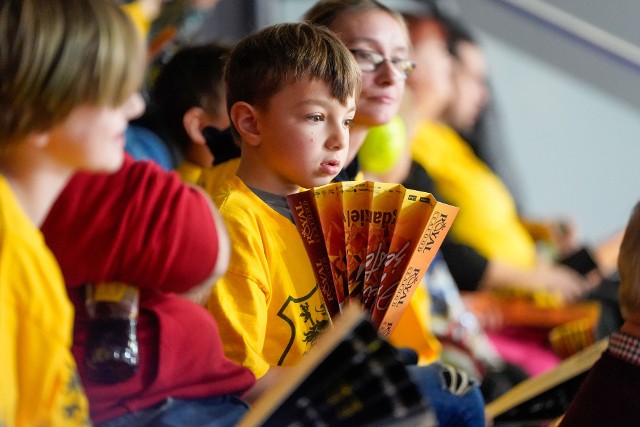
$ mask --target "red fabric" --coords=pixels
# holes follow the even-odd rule
[[[74,176],[54,205],[42,228],[48,245],[52,249],[63,269],[68,286],[73,287],[89,282],[108,281],[125,281],[144,287],[167,291],[182,292],[203,281],[211,274],[218,251],[216,228],[207,202],[200,192],[183,184],[176,173],[168,174],[151,162],[136,162],[128,157],[120,171],[110,175],[80,173]]]
[[[140,366],[136,375],[128,381],[109,386],[83,381],[89,400],[92,419],[97,423],[155,404],[166,397],[191,398],[244,393],[255,381],[252,372],[228,360],[224,355],[215,320],[205,309],[170,292],[182,292],[204,281],[213,270],[218,251],[216,227],[207,202],[200,192],[182,184],[176,174],[168,174],[150,162],[135,162],[128,158],[122,169],[113,175],[77,174],[70,182],[54,205],[42,229],[47,243],[59,261],[76,312],[73,353],[77,362],[80,374],[84,378],[84,349],[87,316],[84,306],[84,283],[119,280],[141,287],[140,312],[137,331],[140,350]]]

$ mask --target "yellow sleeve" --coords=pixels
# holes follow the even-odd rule
[[[7,223],[0,222],[0,340],[0,376],[0,425],[31,426],[40,425],[63,426],[89,426],[88,402],[83,390],[71,352],[73,321],[73,308],[68,299],[61,273],[53,256],[45,246],[41,234],[23,217],[17,215],[17,209],[9,220],[11,232],[7,233]],[[7,204],[2,193],[4,189],[0,186],[0,200]]]
[[[200,166],[195,164],[188,161],[184,161],[177,167],[176,171],[180,176],[183,182],[196,185],[201,177],[204,169]]]
[[[219,210],[225,221],[233,247],[228,272],[214,285],[207,307],[218,323],[225,353],[230,359],[248,368],[259,378],[266,374],[270,366],[263,353],[267,333],[268,307],[270,292],[262,285],[270,282],[266,274],[268,270],[258,231],[251,229],[250,223],[236,205],[231,208],[223,207]]]
[[[203,170],[199,178],[198,184],[210,194],[215,193],[220,186],[229,178],[235,176],[240,162],[239,158],[232,159],[220,164],[207,168]]]
[[[133,22],[140,33],[142,37],[146,38],[151,27],[152,21],[147,18],[141,6],[140,1],[135,1],[130,3],[122,5],[122,8],[127,14]]]
[[[225,355],[235,362],[244,366],[251,370],[257,378],[264,376],[271,366],[262,355],[266,335],[267,313],[265,296],[256,284],[241,275],[229,271],[214,287],[206,307],[215,318],[219,326],[221,339],[223,343]]]
[[[429,305],[429,295],[422,286],[419,286],[413,295],[407,308],[390,336],[389,340],[395,347],[406,347],[411,348],[418,353],[420,365],[432,363],[440,357],[441,349],[441,344],[431,331],[431,327]]]

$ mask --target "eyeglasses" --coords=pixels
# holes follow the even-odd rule
[[[377,52],[369,50],[354,49],[350,49],[360,67],[363,72],[372,72],[378,69],[385,61],[389,61],[402,78],[406,79],[415,68],[416,64],[411,60],[403,58],[389,58],[382,55]]]

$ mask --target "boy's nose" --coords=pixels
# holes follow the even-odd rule
[[[339,125],[341,126],[336,126],[330,137],[329,137],[327,142],[329,149],[336,150],[340,150],[348,147],[349,139],[349,132],[348,128],[343,127],[345,126]]]
[[[125,101],[124,106],[125,113],[130,120],[136,118],[140,116],[144,113],[146,106],[144,100],[142,96],[139,92],[136,92],[131,94],[129,98]]]

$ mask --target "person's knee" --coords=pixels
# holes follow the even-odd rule
[[[463,371],[439,363],[435,363],[427,366],[417,366],[408,368],[421,392],[426,398],[434,409],[440,425],[473,427],[485,425],[484,402],[478,382]]]

